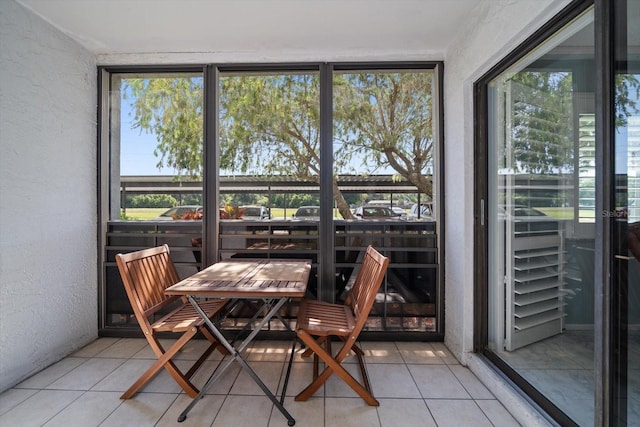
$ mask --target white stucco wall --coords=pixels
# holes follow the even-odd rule
[[[0,4],[0,392],[63,357],[97,337],[96,200],[96,63],[93,55],[12,0],[2,0]]]

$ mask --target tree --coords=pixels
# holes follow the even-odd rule
[[[178,205],[178,200],[174,196],[166,194],[144,194],[140,195],[128,195],[126,198],[126,202],[124,207],[135,208],[160,208],[173,207]]]
[[[506,166],[511,168],[516,172],[525,172],[535,174],[543,174],[569,172],[573,170],[573,100],[572,73],[557,71],[524,71],[515,75],[509,83],[511,104],[511,145],[512,159],[507,158]]]
[[[433,143],[433,98],[432,94],[433,72],[406,72],[364,73],[348,74],[334,82],[335,104],[335,116],[337,124],[336,138],[342,140],[342,146],[336,151],[337,167],[345,167],[355,158],[360,157],[362,164],[370,165],[374,169],[390,166],[401,177],[415,185],[420,193],[432,196],[432,183],[425,173],[428,166],[432,165]]]
[[[615,76],[615,86],[616,126],[620,128],[628,126],[628,116],[637,115],[639,111],[638,104],[640,100],[640,82],[636,76],[638,74],[617,73]]]
[[[535,174],[566,173],[573,170],[575,153],[574,144],[574,94],[575,90],[572,72],[561,70],[542,71],[524,70],[512,76],[509,82],[511,105],[511,140],[512,158],[505,161],[513,163],[505,165],[512,168],[516,172],[525,172]],[[617,74],[615,80],[615,122],[618,127],[626,126],[628,117],[638,113],[637,101],[640,96],[640,82],[632,74]],[[588,143],[593,148],[596,141],[592,140]]]
[[[220,168],[246,174],[275,175],[289,175],[301,180],[318,183],[320,178],[320,135],[319,80],[317,74],[282,74],[262,76],[230,76],[221,79],[220,102],[221,115],[220,124]],[[353,218],[347,202],[338,187],[336,175],[333,180],[334,194],[339,211],[344,218]]]
[[[391,167],[402,177],[416,185],[421,193],[432,195],[431,182],[423,174],[432,159],[432,73],[373,73],[336,75],[334,109],[334,140],[340,142],[334,154],[334,194],[338,208],[344,219],[353,217],[348,204],[337,185],[337,176],[359,161],[371,173],[380,168]],[[273,75],[235,75],[222,77],[220,91],[220,168],[230,173],[266,175],[289,175],[301,180],[319,183],[320,165],[320,140],[319,79],[317,74],[287,74]],[[176,78],[172,79],[134,80],[129,83],[134,100],[134,126],[157,134],[159,143],[156,153],[160,157],[159,166],[167,165],[192,176],[202,174],[202,132],[196,133],[197,126],[202,126],[202,89],[198,80]],[[179,112],[178,108],[191,108],[192,112]]]

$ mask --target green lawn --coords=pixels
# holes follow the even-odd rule
[[[535,208],[549,216],[559,219],[572,219],[574,214],[574,207],[537,207]]]
[[[149,220],[153,219],[157,217],[162,213],[170,208],[126,208],[126,219],[131,220]]]
[[[170,208],[126,208],[126,220],[152,220]],[[282,219],[284,216],[284,208],[271,208],[271,214],[272,218]],[[297,208],[290,208],[286,210],[287,215],[287,219],[291,219]],[[337,209],[334,209],[334,218],[342,218],[338,212]]]
[[[570,220],[574,218],[574,207],[535,207],[544,213],[549,216],[562,220]],[[580,218],[595,218],[595,212],[592,210],[580,210]]]

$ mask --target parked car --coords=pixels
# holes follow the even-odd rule
[[[189,219],[202,219],[203,211],[203,207],[196,205],[185,205],[171,208],[164,212],[153,220],[160,220]]]
[[[417,203],[412,206],[408,215],[408,219],[431,219],[433,214],[432,207],[432,203],[423,203],[417,204]]]
[[[556,218],[547,215],[543,212],[537,209],[531,207],[519,205],[513,206],[500,206],[498,213],[498,219],[503,220],[508,220],[514,222],[514,230],[516,237],[528,237],[526,236],[557,234],[560,226],[560,221]]]
[[[399,207],[395,206],[393,207],[391,207],[391,209],[398,217],[403,219],[407,218],[407,214],[405,210]]]
[[[397,219],[398,216],[391,208],[382,206],[374,205],[367,205],[356,208],[354,216],[359,219]]]
[[[394,201],[388,200],[372,200],[368,202],[363,206],[370,206],[368,207],[378,206],[390,208],[396,215],[398,217],[405,219],[407,215],[406,211],[401,207],[396,205]]]
[[[547,217],[547,215],[541,211],[537,209],[524,206],[516,206],[513,211],[513,215],[517,217],[533,217],[536,219],[540,219],[535,217]]]
[[[269,211],[266,207],[262,206],[240,206],[240,209],[245,209],[243,214],[242,219],[249,220],[262,220],[269,219],[270,217]]]
[[[524,205],[510,205],[508,206],[502,205],[499,207],[498,214],[499,218],[505,218],[514,219],[517,221],[555,220],[536,208],[529,207]]]
[[[293,217],[297,219],[308,220],[319,220],[320,216],[320,206],[300,206],[296,211]]]

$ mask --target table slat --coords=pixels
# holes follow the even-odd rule
[[[246,259],[242,260],[221,261],[197,273],[166,289],[166,293],[170,295],[194,295],[210,297],[243,298],[268,297],[281,297],[302,298],[305,294],[311,267],[311,260]]]

